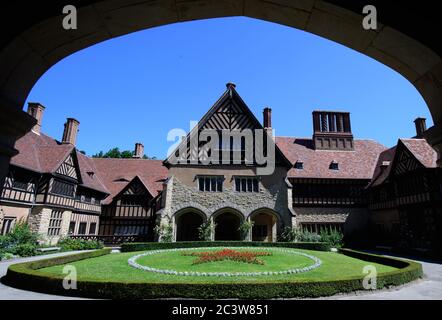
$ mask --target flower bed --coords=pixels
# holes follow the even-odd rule
[[[303,256],[315,262],[309,266],[301,268],[292,268],[287,270],[275,271],[249,272],[206,272],[184,271],[180,271],[169,269],[159,269],[137,263],[137,260],[142,257],[167,252],[183,251],[188,249],[178,248],[175,249],[161,250],[152,250],[132,257],[128,260],[128,264],[133,267],[142,270],[161,274],[179,276],[199,276],[229,277],[244,276],[248,277],[253,276],[267,276],[286,275],[307,272],[317,268],[322,264],[321,260],[314,256],[293,250],[294,249],[273,248],[270,250],[276,250],[285,253]],[[227,248],[211,248],[214,249],[222,249],[217,252],[222,252],[226,255],[236,251]],[[253,249],[250,247],[244,247],[244,249]],[[207,253],[206,251],[206,255],[212,254],[213,252]],[[220,260],[212,260],[215,261],[220,261],[221,257]]]
[[[258,264],[264,265],[264,261],[257,256],[269,256],[273,254],[270,252],[239,251],[226,248],[218,251],[191,252],[185,252],[181,255],[188,256],[194,256],[198,258],[193,261],[193,265],[217,261],[230,260],[238,262]]]

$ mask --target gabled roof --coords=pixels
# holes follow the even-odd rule
[[[19,152],[18,154],[11,158],[11,164],[17,166],[37,172],[42,173],[54,173],[73,150],[74,146],[67,144],[62,144],[56,140],[42,133],[39,135],[31,131],[25,135],[16,142],[15,147]]]
[[[190,138],[195,136],[202,129],[218,130],[227,129],[231,130],[258,129],[264,130],[262,125],[251,111],[236,90],[234,84],[228,84],[226,90],[202,118],[186,137],[169,156],[164,162],[166,166],[169,165],[171,161],[175,157],[175,153],[180,149],[181,145],[188,142]],[[275,150],[276,162],[290,167],[291,163],[275,143]]]
[[[110,193],[105,186],[101,179],[97,169],[92,159],[83,154],[78,151],[76,151],[81,178],[82,183],[79,185],[81,186],[102,192],[108,194]]]
[[[437,153],[428,143],[425,139],[399,139],[406,147],[423,166],[427,168],[433,168],[437,167]]]
[[[372,180],[368,186],[369,187],[373,187],[381,184],[387,179],[390,174],[391,169],[393,160],[395,156],[397,147],[395,146],[391,148],[386,150],[385,150],[379,155],[377,163],[374,172]]]
[[[51,174],[55,173],[68,156],[72,154],[78,165],[78,170],[80,175],[79,184],[84,187],[99,191],[100,192],[109,193],[97,175],[90,175],[86,172],[97,172],[92,161],[86,156],[77,151],[72,144],[62,144],[58,141],[42,133],[39,135],[31,131],[17,141],[14,147],[20,152],[11,159],[11,165],[19,167],[43,174]]]
[[[426,168],[437,168],[437,153],[428,143],[425,139],[410,138],[412,139],[399,139],[396,146],[386,150],[379,155],[372,181],[369,185],[371,187],[377,186],[385,182],[390,177],[398,159],[399,155],[402,151],[402,148],[406,148],[418,163]],[[386,161],[390,162],[388,166],[384,165]]]
[[[315,150],[313,140],[309,138],[283,137],[276,137],[276,142],[278,146],[290,161],[294,165],[298,160],[303,162],[303,169],[299,169],[293,168],[288,171],[288,178],[296,178],[349,179],[365,179],[370,180],[373,176],[374,169],[379,155],[386,147],[372,140],[354,140],[354,151],[348,151]],[[339,169],[335,170],[330,169],[330,165],[333,161],[337,162]]]
[[[108,204],[112,202],[113,198],[119,194],[135,177],[138,177],[143,184],[154,198],[163,187],[162,185],[164,181],[168,176],[168,171],[166,167],[164,167],[161,160],[133,159],[98,158],[92,158],[91,160],[97,169],[100,178],[103,183],[110,194],[103,203]],[[123,177],[125,180],[121,181]]]

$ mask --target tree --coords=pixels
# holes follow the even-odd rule
[[[102,150],[91,157],[95,158],[132,158],[134,154],[134,152],[129,150],[125,150],[121,151],[118,147],[116,147],[109,150],[105,153]],[[144,154],[143,159],[156,159],[156,157],[150,157],[145,155]]]

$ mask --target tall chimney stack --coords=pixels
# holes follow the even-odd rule
[[[350,116],[350,112],[328,111],[312,111],[313,119],[313,136],[314,146],[316,150],[348,150],[350,151],[354,149],[353,137],[351,127]]]
[[[426,118],[419,117],[414,120],[414,121],[416,129],[416,138],[423,138],[423,133],[427,130],[426,123]]]
[[[62,139],[62,143],[65,144],[70,144],[74,146],[76,145],[76,140],[79,126],[80,122],[77,120],[73,118],[67,118],[67,120],[65,124],[64,125],[64,130]]]
[[[272,115],[272,109],[268,107],[265,107],[263,111],[263,126],[265,131],[271,136],[273,136],[272,125],[271,121]]]
[[[137,158],[139,159],[143,158],[144,154],[144,145],[141,143],[137,143],[136,142],[135,147],[133,158]]]
[[[28,106],[27,113],[32,116],[37,120],[37,122],[32,129],[33,132],[39,135],[40,135],[43,114],[45,109],[45,107],[39,103],[34,103],[30,102],[32,103],[28,103]]]

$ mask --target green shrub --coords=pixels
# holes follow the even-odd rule
[[[63,250],[65,251],[76,250],[84,250],[101,249],[104,247],[103,243],[99,241],[93,240],[75,239],[67,237],[59,240],[57,245]]]
[[[346,277],[330,281],[296,281],[257,283],[167,283],[127,282],[108,281],[102,282],[94,280],[81,280],[77,282],[77,290],[65,290],[62,285],[63,275],[42,274],[37,269],[64,264],[108,254],[111,250],[105,249],[96,251],[25,263],[16,264],[10,266],[3,280],[5,284],[23,289],[47,293],[105,299],[139,299],[162,298],[190,298],[213,299],[229,298],[254,299],[286,298],[297,297],[314,297],[329,296],[335,294],[363,290],[363,277]],[[377,288],[401,285],[422,277],[422,266],[418,263],[368,254],[342,248],[340,253],[370,262],[381,263],[395,267],[400,269],[390,272],[379,274],[377,280]],[[285,243],[290,248],[298,243]],[[168,243],[159,243],[163,245],[172,245]]]
[[[0,250],[3,254],[7,253],[20,256],[22,257],[33,256],[37,254],[36,248],[39,239],[39,235],[35,232],[31,231],[28,224],[19,221],[7,235],[0,237]]]
[[[321,241],[328,243],[331,247],[336,248],[340,248],[344,245],[343,240],[344,236],[343,236],[342,232],[336,230],[332,230],[328,232],[324,230],[320,232]]]
[[[156,226],[154,229],[154,231],[157,237],[159,237],[160,242],[172,242],[173,238],[173,227],[171,223],[160,223],[162,224]]]
[[[321,242],[321,236],[318,234],[313,232],[305,231],[301,231],[298,235],[297,241],[304,242]]]
[[[198,236],[201,241],[209,241],[212,239],[212,235],[213,231],[214,230],[216,225],[213,221],[214,220],[209,220],[205,222],[198,227]]]
[[[26,257],[33,256],[37,255],[37,246],[34,244],[29,243],[26,243],[22,244],[16,245],[10,253],[21,257]]]
[[[241,223],[238,229],[239,232],[242,240],[247,240],[247,237],[251,231],[253,227],[254,223],[253,221],[245,221]]]
[[[299,233],[299,230],[290,226],[285,226],[279,237],[279,241],[284,242],[293,242],[297,241]]]
[[[253,241],[249,242],[239,241],[188,241],[184,242],[173,242],[169,243],[159,242],[131,243],[125,243],[121,244],[121,252],[129,252],[151,250],[178,248],[187,248],[210,247],[239,247],[243,246],[254,247],[285,247],[321,251],[330,251],[330,244],[320,242],[314,243],[310,243],[292,242],[288,243],[278,242],[263,242]]]

